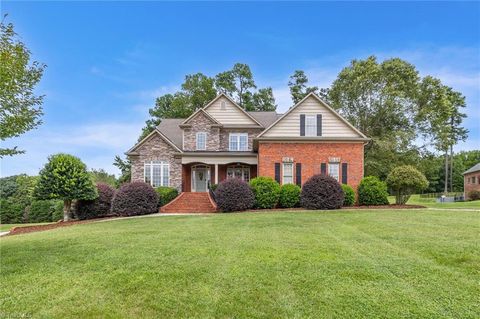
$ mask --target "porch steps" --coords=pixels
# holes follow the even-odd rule
[[[171,202],[165,205],[160,208],[160,212],[165,213],[209,213],[216,212],[217,208],[214,202],[211,198],[209,192],[182,192],[178,197]]]

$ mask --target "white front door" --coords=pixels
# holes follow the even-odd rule
[[[210,178],[209,169],[207,168],[193,168],[192,171],[192,191],[195,192],[206,192],[208,189],[208,182]]]

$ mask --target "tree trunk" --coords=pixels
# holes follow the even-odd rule
[[[444,194],[447,195],[448,189],[448,156],[448,150],[446,150],[445,153],[445,171],[444,188]]]
[[[450,148],[450,192],[453,192],[453,145],[451,145]]]
[[[68,222],[71,218],[70,213],[71,205],[72,201],[70,200],[64,200],[64,210],[63,208],[64,216],[64,222]]]

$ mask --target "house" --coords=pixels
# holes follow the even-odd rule
[[[478,163],[463,173],[464,179],[464,197],[465,199],[469,199],[469,193],[472,191],[477,190],[475,191],[480,191],[480,163]]]
[[[363,176],[364,168],[364,146],[369,140],[366,136],[342,117],[316,95],[312,92],[282,115],[275,112],[247,112],[226,95],[221,94],[204,107],[185,119],[164,119],[156,129],[133,147],[126,153],[132,163],[132,181],[145,181],[155,187],[162,186],[172,186],[183,192],[181,196],[184,207],[175,207],[179,210],[188,211],[190,203],[204,200],[206,210],[209,185],[218,183],[229,178],[239,178],[247,182],[257,176],[270,176],[281,184],[294,183],[300,186],[314,174],[329,174],[340,182],[356,188]],[[201,195],[187,195],[195,193],[204,193],[203,200]]]

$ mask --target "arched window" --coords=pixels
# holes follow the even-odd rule
[[[154,187],[163,186],[169,186],[170,178],[170,170],[169,163],[164,161],[146,161],[144,164],[144,182],[148,183]]]

